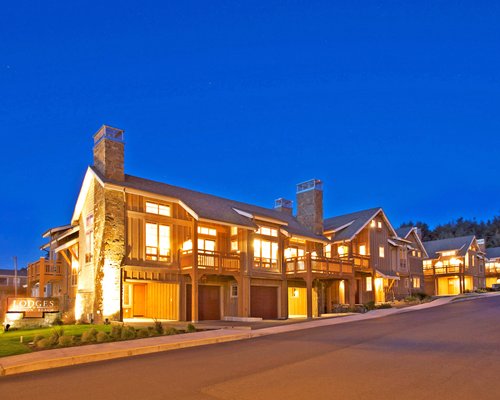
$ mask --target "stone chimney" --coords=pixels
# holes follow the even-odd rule
[[[293,202],[284,198],[280,198],[275,200],[275,204],[274,209],[278,211],[286,213],[290,215],[293,215]]]
[[[297,191],[296,195],[297,201],[297,218],[300,224],[308,228],[316,234],[321,235],[323,232],[323,185],[321,181],[316,179],[313,179],[297,185]]]
[[[485,239],[477,239],[478,246],[479,248],[482,252],[486,252],[486,248]]]
[[[119,129],[104,125],[103,125],[94,136],[94,147],[93,151],[94,155],[94,167],[106,178],[118,181],[124,181],[124,146],[123,135],[124,131]]]

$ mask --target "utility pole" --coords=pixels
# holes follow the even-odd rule
[[[17,256],[15,256],[13,257],[14,265],[14,279],[15,297],[17,298],[18,285],[17,272],[18,265],[17,264]]]

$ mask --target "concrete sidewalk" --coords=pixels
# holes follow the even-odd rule
[[[449,297],[437,299],[431,302],[400,309],[396,308],[375,310],[365,314],[350,315],[339,318],[316,319],[298,323],[280,325],[256,330],[223,329],[176,335],[156,337],[92,345],[79,346],[42,351],[19,355],[0,358],[0,376],[10,375],[46,369],[87,363],[125,357],[159,352],[184,348],[246,339],[302,330],[348,323],[358,321],[380,318],[392,315],[436,307],[448,304],[454,301],[472,300],[491,296],[500,295],[500,293],[489,293],[476,296],[468,296],[461,298]]]

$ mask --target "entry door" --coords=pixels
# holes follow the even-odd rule
[[[133,312],[134,316],[145,316],[146,312],[145,302],[146,298],[146,285],[134,285],[133,288]]]

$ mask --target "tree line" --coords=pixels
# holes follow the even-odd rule
[[[422,236],[422,240],[426,241],[443,239],[470,235],[474,235],[479,239],[485,239],[486,247],[500,247],[500,216],[494,216],[492,220],[482,221],[470,220],[462,218],[462,217],[444,224],[438,225],[432,229],[431,229],[427,223],[420,221],[415,222],[409,221],[401,224],[401,227],[415,226],[421,229]]]

